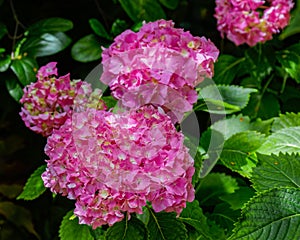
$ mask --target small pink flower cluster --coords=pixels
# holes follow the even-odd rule
[[[80,223],[90,224],[95,228],[104,224],[111,225],[123,219],[126,211],[129,217],[132,212],[142,213],[142,207],[146,205],[146,201],[151,201],[154,211],[175,211],[179,214],[185,206],[186,201],[192,201],[194,197],[194,191],[191,181],[194,171],[192,159],[183,143],[184,136],[176,130],[169,117],[159,110],[151,106],[144,106],[139,109],[117,114],[93,109],[80,113],[73,113],[72,120],[68,119],[59,130],[55,130],[48,140],[45,151],[49,158],[46,171],[42,176],[46,186],[56,193],[61,193],[71,199],[76,199],[76,208],[74,212],[79,218]]]
[[[20,101],[24,105],[21,109],[20,115],[26,126],[35,132],[47,137],[52,133],[53,129],[58,129],[70,116],[73,110],[75,104],[76,106],[85,105],[88,100],[87,96],[93,92],[90,84],[77,80],[71,81],[70,74],[64,75],[66,76],[57,77],[57,73],[56,62],[51,62],[40,68],[37,74],[37,82],[32,83],[24,88],[24,94]]]
[[[176,122],[180,122],[182,117],[185,112],[192,110],[192,106],[197,100],[197,93],[193,88],[207,77],[212,77],[213,73],[213,64],[218,57],[219,51],[211,41],[203,37],[195,37],[182,29],[174,28],[174,24],[172,21],[160,20],[155,22],[145,23],[137,33],[127,30],[117,37],[109,48],[103,50],[103,74],[100,80],[111,86],[112,94],[119,100],[121,104],[128,103],[129,95],[131,99],[130,103],[131,107],[139,107],[141,104],[139,100],[142,99],[143,103],[156,104],[170,110],[177,118]],[[168,90],[175,94],[168,94],[168,99],[160,98],[159,103],[153,102],[152,92],[148,96],[150,88],[155,88],[156,96],[164,96]],[[178,109],[169,109],[173,102],[180,102],[185,106],[178,114]]]
[[[237,46],[245,43],[250,46],[254,46],[259,42],[265,42],[268,40],[272,39],[272,35],[277,33],[289,23],[290,17],[290,11],[294,5],[292,0],[220,0],[216,0],[215,16],[217,20],[218,29],[221,33],[222,37],[226,34],[228,39],[234,42]]]

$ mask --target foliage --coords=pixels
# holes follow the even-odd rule
[[[92,1],[67,4],[46,2],[43,7],[32,4],[32,11],[29,3],[17,3],[0,0],[0,180],[0,239],[88,239],[112,239],[187,240],[214,239],[299,239],[300,213],[300,184],[299,180],[300,166],[300,56],[299,25],[300,1],[295,1],[290,23],[281,33],[274,35],[272,40],[251,47],[246,45],[236,46],[227,39],[220,39],[214,16],[215,1],[157,0],[118,0]],[[144,21],[153,21],[161,18],[174,20],[177,27],[182,27],[196,35],[209,37],[222,52],[215,63],[213,82],[207,79],[196,87],[198,98],[193,107],[201,132],[200,141],[196,143],[195,172],[193,179],[196,200],[187,203],[180,215],[169,212],[155,212],[149,202],[141,214],[133,214],[112,225],[105,225],[95,229],[79,222],[74,213],[74,202],[51,193],[44,187],[41,175],[45,169],[45,156],[43,152],[46,139],[37,136],[25,128],[18,115],[24,87],[36,81],[36,74],[39,66],[52,60],[59,61],[63,66],[63,71],[74,73],[76,78],[83,78],[100,62],[103,48],[108,48],[115,37],[127,29],[138,31]],[[118,105],[107,89],[102,98],[109,109]],[[52,10],[46,15],[39,8]],[[187,137],[187,142],[194,142],[192,137]],[[185,119],[188,123],[189,115]]]

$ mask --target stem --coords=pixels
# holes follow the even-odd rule
[[[94,0],[96,6],[101,16],[104,21],[104,23],[107,29],[109,29],[109,25],[105,16],[105,14],[101,7],[100,6],[98,1],[96,0]]]
[[[280,91],[280,95],[281,94],[284,92],[287,80],[288,77],[287,72],[284,76],[282,86]]]

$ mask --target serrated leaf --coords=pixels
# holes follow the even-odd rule
[[[22,85],[25,86],[36,80],[36,73],[38,66],[36,60],[32,58],[26,57],[22,57],[24,58],[13,60],[11,66],[10,66],[12,70],[18,78]]]
[[[265,139],[264,135],[261,134],[254,131],[247,131],[245,132],[241,132],[236,134],[232,136],[227,140],[225,141],[223,149],[220,158],[223,164],[230,169],[237,172],[245,177],[250,177],[252,169],[256,164],[256,159],[254,153],[260,146],[264,143]]]
[[[180,0],[159,0],[161,4],[165,6],[165,7],[170,9],[173,10],[177,8],[179,1]]]
[[[218,197],[222,200],[230,205],[230,209],[235,210],[241,209],[244,204],[249,201],[249,200],[255,193],[253,189],[249,187],[240,186],[234,193]]]
[[[41,20],[31,25],[27,30],[29,35],[41,35],[45,33],[65,32],[66,31],[71,30],[73,27],[73,22],[67,19],[56,17],[52,17],[54,18],[49,18]]]
[[[267,154],[268,155],[272,153],[274,154],[278,154],[279,152],[288,153],[300,153],[300,126],[296,127],[285,128],[278,131],[269,136],[268,137],[265,142],[257,151],[263,154]]]
[[[241,62],[242,62],[246,59],[244,58],[237,58],[230,55],[223,54],[219,56],[218,60],[214,65],[214,78],[213,76],[214,81],[218,84],[231,84],[237,74],[238,73],[237,68]]]
[[[269,190],[267,189],[278,187],[296,187],[300,188],[300,180],[299,176],[300,170],[300,155],[291,154],[293,155],[279,153],[281,154],[277,155],[265,155],[259,154],[257,155],[259,162],[258,166],[253,170],[253,174],[250,180],[253,184],[253,187],[258,191]]]
[[[109,35],[100,21],[94,18],[90,19],[89,18],[89,23],[92,29],[95,33],[95,34],[108,40],[112,40],[112,37]]]
[[[27,54],[32,57],[42,57],[52,55],[57,53],[63,50],[67,47],[69,46],[72,41],[70,37],[68,37],[65,33],[61,32],[56,32],[58,33],[43,33],[42,35],[29,37],[25,42],[21,48],[22,53],[27,53]]]
[[[81,224],[78,223],[78,218],[71,220],[70,221],[70,217],[73,215],[73,211],[69,211],[64,217],[61,223],[59,230],[59,236],[61,240],[94,240],[93,236],[92,236],[89,228],[87,225]]]
[[[7,28],[1,21],[0,24],[0,41],[7,33]]]
[[[268,191],[260,193],[249,201],[246,206],[242,210],[242,214],[240,219],[233,230],[234,232],[230,238],[230,240],[243,239],[257,239],[296,240],[300,238],[300,201],[299,203],[300,195],[300,189],[286,188],[279,189],[272,189]]]
[[[257,91],[256,89],[239,87],[240,86],[228,85],[229,86],[221,85],[210,85],[200,90],[199,95],[199,99],[203,99],[208,106],[208,111],[212,113],[222,113],[222,114],[226,113],[228,114],[240,111],[242,109],[246,106],[249,100],[250,94]]]
[[[147,227],[149,231],[149,240],[186,240],[187,238],[187,231],[184,224],[176,218],[176,214],[174,213],[169,213],[163,212],[157,213],[153,212],[150,208],[149,213],[150,211],[150,218]]]
[[[272,125],[272,131],[275,132],[284,128],[286,128],[300,126],[300,113],[286,113],[284,114],[280,114],[280,116],[275,118],[274,117],[274,122]]]
[[[140,0],[136,1],[126,0],[119,0],[120,3],[122,7],[128,15],[134,22],[143,21],[143,20],[148,21],[152,21],[160,19],[165,19],[166,17],[164,10],[162,8],[159,3],[155,0]]]
[[[5,80],[6,86],[6,87],[9,93],[13,98],[15,100],[18,102],[22,98],[23,94],[23,91],[21,86],[16,78],[8,78]]]
[[[223,173],[211,173],[201,180],[196,188],[196,194],[197,198],[200,203],[200,206],[211,206],[215,205],[220,202],[219,197],[225,195],[233,193],[233,192],[239,188],[237,182],[233,177],[226,175]]]
[[[106,239],[109,240],[147,240],[148,238],[148,232],[143,222],[138,219],[135,217],[131,217],[131,218],[128,222],[127,218],[120,222],[115,223],[112,227],[108,228],[107,232],[106,233]]]
[[[46,165],[42,165],[33,172],[27,181],[22,192],[17,198],[17,200],[23,199],[26,200],[32,200],[37,198],[42,194],[45,192],[46,188],[45,189],[44,183],[41,177],[42,173],[45,171],[46,167]]]
[[[90,34],[82,38],[76,42],[73,46],[71,50],[72,58],[80,62],[89,62],[97,60],[101,58],[102,49],[101,48],[101,44],[94,34]]]
[[[1,203],[0,201],[0,215],[2,215],[9,221],[18,227],[20,227],[24,228],[29,232],[36,236],[37,239],[41,239],[40,238],[38,234],[35,230],[34,227],[32,220],[31,213],[25,208],[21,206],[19,206],[11,202],[2,201]]]
[[[0,58],[0,72],[5,72],[9,67],[11,62],[11,58],[10,55],[6,55],[6,56]]]

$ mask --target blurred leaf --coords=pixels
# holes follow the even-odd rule
[[[262,119],[270,119],[270,118],[278,116],[278,115],[280,111],[280,105],[277,98],[272,94],[267,92],[262,96],[261,94],[255,93],[251,96],[249,103],[242,111],[244,115],[247,115],[254,119],[258,117]]]
[[[170,9],[173,10],[177,8],[179,1],[180,0],[159,0],[161,4],[165,6],[165,7]]]
[[[52,55],[57,53],[63,50],[70,45],[71,41],[72,41],[70,37],[69,37],[64,33],[60,32],[56,32],[58,33],[44,33],[40,36],[33,36],[28,38],[25,42],[21,49],[22,52],[27,54],[32,57],[40,57]]]
[[[92,29],[95,33],[95,34],[108,40],[112,40],[112,37],[109,35],[100,21],[94,18],[90,19],[89,18],[89,23]]]
[[[199,200],[200,204],[200,206],[211,206],[215,205],[220,202],[219,197],[225,195],[230,194],[234,192],[239,188],[236,179],[230,176],[223,173],[211,173],[201,180],[196,188],[197,199]]]
[[[3,53],[7,50],[5,48],[0,48],[0,53]]]
[[[269,191],[260,193],[249,201],[246,206],[242,210],[242,214],[240,220],[235,226],[232,236],[229,238],[230,240],[241,239],[283,239],[295,240],[300,239],[299,222],[300,224],[300,206],[299,202],[300,196],[300,189],[286,188],[279,189],[272,189]]]
[[[275,132],[282,129],[292,127],[300,126],[300,113],[286,113],[284,114],[280,114],[280,116],[275,118],[274,117],[274,122],[272,125],[272,131]]]
[[[257,91],[256,89],[239,87],[240,86],[228,85],[210,85],[205,87],[199,91],[199,99],[204,101],[207,106],[207,111],[211,113],[220,113],[224,114],[224,113],[228,114],[240,111],[242,109],[246,106],[250,98],[250,94]]]
[[[6,26],[1,22],[0,23],[0,40],[6,35],[8,31]]]
[[[241,132],[236,134],[232,136],[227,140],[225,141],[223,149],[220,158],[223,164],[230,169],[237,172],[245,177],[250,177],[253,168],[256,164],[256,159],[253,153],[264,143],[265,139],[264,135],[254,131],[247,131],[245,132]]]
[[[15,100],[18,102],[22,98],[23,94],[23,92],[22,88],[19,83],[17,79],[15,78],[8,78],[5,80],[6,86],[6,87],[9,93],[13,98]]]
[[[241,209],[244,204],[249,201],[249,200],[255,193],[253,189],[249,187],[244,187],[242,186],[234,192],[234,193],[222,196],[220,196],[220,199],[225,202],[229,204],[231,209],[234,210],[236,210]]]
[[[49,18],[41,20],[33,24],[27,29],[28,35],[41,35],[45,33],[65,32],[73,28],[73,22],[67,19],[56,17],[52,17],[54,18]]]
[[[300,180],[299,176],[300,170],[300,155],[291,154],[293,155],[279,153],[278,156],[272,154],[271,156],[267,155],[258,154],[258,158],[259,162],[258,166],[253,170],[253,174],[250,180],[253,184],[253,187],[258,191],[268,190],[269,189],[279,187],[296,187],[300,188]]]
[[[39,240],[40,238],[38,234],[35,230],[33,224],[30,212],[26,209],[11,202],[7,202],[3,201],[4,202],[0,202],[0,214],[2,215],[9,221],[18,227],[24,227],[28,232],[34,234]]]
[[[231,84],[235,77],[238,73],[237,69],[239,68],[239,64],[244,61],[245,61],[245,58],[237,58],[230,55],[223,54],[221,55],[220,55],[217,61],[214,65],[214,78],[213,76],[214,81],[218,84]]]
[[[138,32],[143,25],[143,22],[141,21],[139,22],[138,22],[131,27],[131,30],[135,32]]]
[[[187,232],[184,224],[176,218],[176,214],[172,212],[172,213],[161,212],[157,213],[156,213],[151,210],[150,211],[150,218],[147,227],[149,231],[149,240],[186,240],[187,238]]]
[[[291,18],[289,23],[287,26],[282,32],[279,37],[280,40],[284,40],[285,38],[289,37],[298,33],[300,33],[300,24],[299,26],[300,18],[300,1],[298,0],[297,0],[296,7],[291,13]]]
[[[11,62],[11,58],[10,55],[5,55],[4,57],[0,57],[0,72],[5,72],[9,67]]]
[[[87,225],[81,224],[78,223],[78,219],[77,217],[74,219],[70,220],[71,216],[73,216],[73,210],[70,210],[64,217],[61,223],[59,230],[59,236],[61,240],[94,240],[93,236],[92,236],[89,228]]]
[[[37,198],[42,194],[44,193],[46,189],[44,185],[44,183],[41,177],[42,173],[46,170],[46,165],[43,165],[41,166],[33,172],[27,181],[22,192],[17,198],[17,200],[23,199],[26,200],[32,200]]]
[[[120,222],[115,223],[114,225],[109,228],[108,229],[106,233],[106,239],[109,240],[147,240],[148,238],[148,232],[143,222],[138,219],[135,217],[131,217],[131,218],[128,222],[127,218]]]
[[[120,3],[122,7],[128,15],[134,22],[143,21],[143,20],[148,21],[152,21],[160,19],[165,19],[166,15],[164,11],[160,5],[157,1],[158,0],[140,0],[136,1],[126,0],[119,0]]]
[[[111,34],[114,36],[116,36],[120,34],[124,31],[129,28],[129,26],[126,21],[118,19],[116,19],[113,23],[111,29]]]
[[[36,60],[28,57],[24,57],[20,59],[16,59],[12,61],[11,68],[15,74],[18,78],[22,85],[25,86],[36,80],[36,73],[38,66]]]
[[[300,126],[296,127],[291,127],[282,129],[276,132],[269,136],[268,137],[265,142],[257,151],[263,154],[265,154],[269,155],[273,153],[274,154],[278,154],[279,152],[286,153],[300,153]]]
[[[73,59],[74,59],[80,62],[89,62],[97,60],[101,58],[102,49],[101,48],[101,44],[94,34],[90,34],[82,38],[75,43],[72,48],[71,52]]]
[[[0,184],[0,192],[1,194],[9,199],[13,199],[17,197],[20,193],[22,190],[22,186],[18,184]]]

